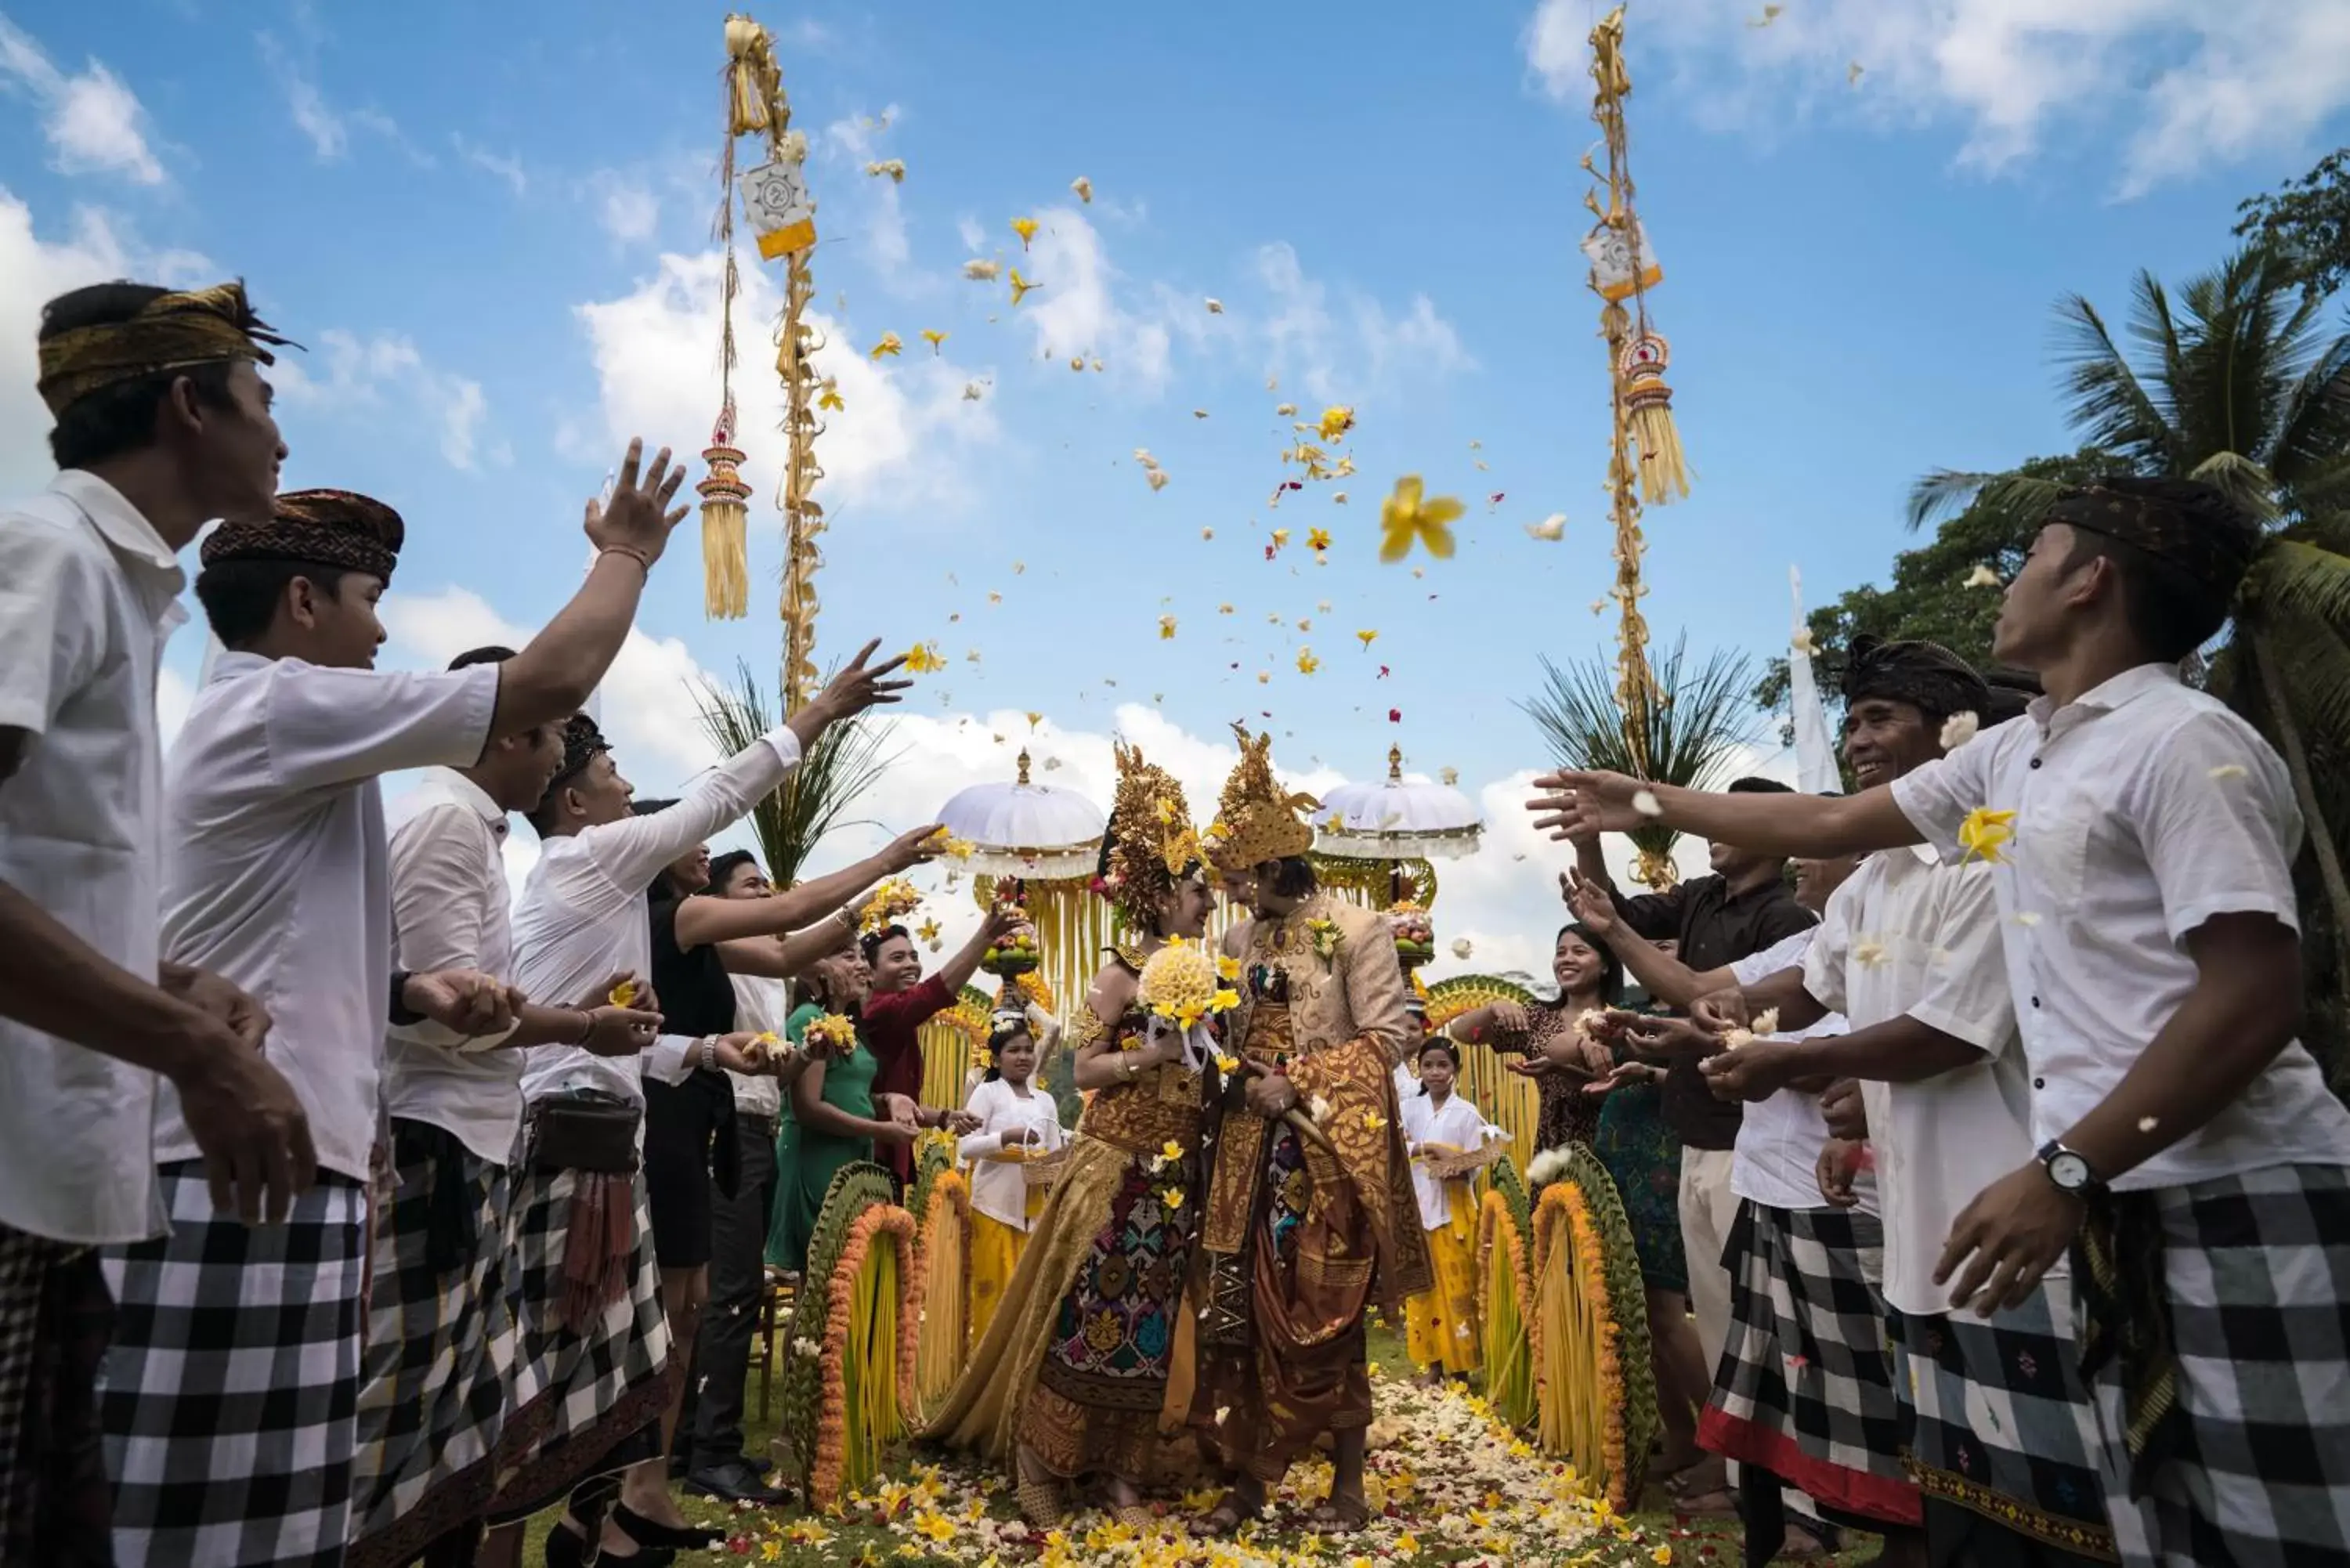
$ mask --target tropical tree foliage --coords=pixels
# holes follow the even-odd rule
[[[820,839],[837,828],[862,825],[845,815],[896,758],[882,754],[882,733],[861,721],[829,725],[806,752],[786,783],[754,806],[751,818],[767,873],[776,887],[787,887],[801,879],[808,857]],[[731,755],[758,742],[778,721],[747,664],[742,664],[733,686],[710,688],[700,700],[700,716],[706,733],[723,754]]]
[[[2350,283],[2350,147],[2334,151],[2298,179],[2288,181],[2277,191],[2241,202],[2236,234],[2262,242],[2275,249],[2303,287],[2323,296]]]
[[[1520,705],[1534,719],[1560,766],[1612,770],[1688,788],[1726,784],[1742,751],[1758,738],[1747,695],[1752,681],[1751,664],[1742,654],[1717,650],[1700,668],[1690,668],[1684,639],[1654,670],[1657,696],[1640,703],[1632,719],[1645,724],[1648,766],[1638,766],[1626,735],[1627,715],[1617,699],[1616,662],[1602,657],[1561,667],[1544,658],[1544,690]],[[1639,852],[1645,879],[1669,875],[1669,856],[1679,834],[1662,826],[1645,826],[1629,835]]]
[[[2056,308],[2068,420],[2085,441],[2084,458],[2120,472],[2203,480],[2220,487],[2265,522],[2274,536],[2247,582],[2236,618],[2210,656],[2209,687],[2252,722],[2287,760],[2309,830],[2310,852],[2299,868],[2317,1033],[2332,1036],[2337,1079],[2350,1072],[2350,1053],[2342,1050],[2344,988],[2350,975],[2350,886],[2342,869],[2350,854],[2350,335],[2326,325],[2327,297],[2312,286],[2306,256],[2255,244],[2187,284],[2176,298],[2149,273],[2137,275],[2121,339],[2085,296],[2069,296]],[[1935,472],[1918,482],[1910,504],[1912,525],[1953,514],[2007,538],[2026,537],[2064,477],[2026,467],[2005,473]]]

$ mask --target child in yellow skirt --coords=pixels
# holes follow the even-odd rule
[[[1464,1376],[1478,1367],[1480,1337],[1475,1298],[1476,1201],[1472,1177],[1440,1179],[1427,1168],[1429,1158],[1476,1150],[1486,1141],[1489,1124],[1474,1105],[1452,1093],[1461,1064],[1452,1043],[1438,1036],[1426,1042],[1419,1054],[1418,1092],[1402,1097],[1401,1116],[1419,1211],[1434,1265],[1434,1288],[1409,1299],[1406,1312],[1408,1353],[1433,1383],[1448,1374]]]
[[[1014,1271],[1034,1219],[1043,1209],[1046,1189],[1028,1183],[1025,1164],[1060,1151],[1066,1139],[1053,1098],[1031,1083],[1039,1052],[1026,1015],[1005,1010],[992,1017],[987,1048],[989,1064],[965,1107],[981,1124],[960,1139],[959,1153],[972,1167],[968,1322],[972,1344],[984,1334]]]

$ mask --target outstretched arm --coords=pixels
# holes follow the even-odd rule
[[[1755,853],[1817,858],[1902,846],[1927,841],[1895,803],[1890,786],[1880,786],[1849,797],[1823,797],[1793,793],[1716,794],[1640,781],[1612,773],[1566,771],[1538,777],[1528,809],[1536,815],[1536,828],[1567,840],[1657,824],[1715,841],[1734,843]],[[1635,803],[1644,797],[1653,813]]]
[[[780,935],[810,925],[887,877],[934,858],[944,850],[936,841],[939,826],[931,825],[900,836],[879,853],[837,871],[755,899],[698,896],[683,900],[677,912],[676,935],[681,950],[743,938]]]

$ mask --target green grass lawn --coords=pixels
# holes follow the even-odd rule
[[[839,1565],[904,1563],[912,1568],[965,1568],[981,1560],[969,1547],[931,1547],[911,1534],[902,1512],[895,1528],[858,1519],[813,1521],[798,1507],[737,1513],[706,1499],[684,1496],[681,1504],[690,1520],[730,1531],[731,1540],[704,1552],[681,1554],[679,1564],[716,1564],[747,1561]],[[1621,1532],[1566,1544],[1549,1557],[1514,1553],[1507,1568],[1530,1568],[1548,1563],[1588,1564],[1595,1568],[1657,1563],[1662,1548],[1671,1563],[1731,1568],[1741,1560],[1736,1521],[1677,1526],[1660,1490],[1650,1488],[1642,1511],[1627,1520]],[[1345,1541],[1267,1532],[1267,1546],[1328,1567],[1489,1562],[1503,1568],[1495,1555],[1430,1542],[1409,1553],[1385,1546],[1375,1555],[1351,1553]],[[1085,1540],[1081,1526],[1071,1530],[1066,1552],[1045,1552],[1057,1563],[1213,1563],[1213,1551],[1204,1543],[1168,1544],[1155,1555],[1136,1543]],[[1404,1376],[1408,1366],[1399,1337],[1374,1323],[1370,1355],[1383,1379]],[[779,1400],[763,1420],[758,1412],[758,1372],[754,1366],[746,1432],[752,1452],[764,1453],[775,1438]],[[551,1511],[530,1523],[525,1564],[538,1568],[543,1540],[557,1515]],[[897,1481],[915,1481],[920,1459],[910,1452],[899,1455],[889,1473]],[[1014,1513],[1008,1490],[1000,1490],[984,1499],[989,1517],[1009,1520]],[[1859,1548],[1831,1560],[1839,1565],[1867,1563],[1876,1557],[1876,1541],[1862,1537]],[[1006,1549],[996,1560],[1005,1568],[1037,1559],[1035,1547]],[[821,1534],[820,1543],[790,1539],[795,1528],[803,1536]]]

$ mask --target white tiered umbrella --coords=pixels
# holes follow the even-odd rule
[[[1029,753],[1019,753],[1016,781],[980,783],[958,792],[940,811],[937,817],[953,835],[975,846],[966,867],[976,875],[1038,880],[1089,878],[1096,870],[1106,819],[1102,810],[1074,790],[1031,782]]]
[[[1474,804],[1461,790],[1430,781],[1407,781],[1402,775],[1400,749],[1390,749],[1388,776],[1378,784],[1343,784],[1324,795],[1317,847],[1324,854],[1343,858],[1378,860],[1429,860],[1465,857],[1479,851],[1483,825]]]

